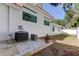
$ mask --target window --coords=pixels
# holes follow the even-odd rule
[[[32,22],[37,23],[37,17],[28,13],[27,13],[23,11],[23,20],[29,21]]]
[[[60,31],[60,28],[58,26],[58,31]]]
[[[50,26],[48,25],[50,25],[49,21],[45,20],[44,21],[44,25]]]
[[[30,18],[30,14],[29,14],[25,12],[23,12],[23,20],[30,21],[31,19]]]
[[[52,31],[55,31],[54,25],[52,28]]]
[[[33,22],[37,23],[37,17],[33,15],[31,15],[31,22]]]

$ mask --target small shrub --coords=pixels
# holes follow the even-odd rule
[[[45,37],[45,42],[48,43],[49,43],[49,41],[50,37],[47,33]]]

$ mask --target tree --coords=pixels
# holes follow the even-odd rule
[[[68,26],[72,25],[70,24],[72,20],[74,12],[74,10],[72,8],[73,3],[51,3],[51,5],[57,7],[59,5],[60,5],[64,8],[63,9],[66,13],[64,17],[64,20],[62,21],[58,21],[59,23],[60,25],[60,22],[62,26],[65,26],[70,25]]]
[[[67,12],[66,15],[67,19],[71,19],[72,18],[74,13],[75,13],[73,9],[70,8]]]
[[[71,27],[73,27],[74,22],[75,24],[73,17],[73,16],[75,13],[73,9],[71,7],[66,13],[64,18],[64,22],[66,26]]]
[[[55,19],[51,22],[54,23],[55,23],[62,26],[63,28],[64,24],[63,20],[59,19]]]
[[[54,6],[55,6],[55,7],[59,5],[59,3],[49,3]]]
[[[66,13],[70,8],[72,8],[73,3],[50,3],[51,5],[57,7],[55,6],[61,5]]]
[[[70,8],[66,13],[64,19],[64,21],[68,23],[72,21],[71,19],[72,19],[75,12]]]
[[[70,27],[75,27],[79,26],[79,16],[77,16],[74,18],[75,13],[76,14],[79,14],[78,12],[79,8],[76,7],[79,7],[79,4],[74,4],[75,6],[74,5],[73,7],[73,3],[50,3],[51,5],[57,7],[58,5],[62,6],[64,11],[65,11],[66,15],[65,13],[64,20],[63,21],[57,20],[55,20],[55,24],[56,23],[65,27],[65,26]],[[77,10],[77,12],[75,11],[74,10],[75,7]]]

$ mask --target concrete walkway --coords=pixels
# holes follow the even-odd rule
[[[64,32],[70,35],[76,35],[76,29],[63,29],[62,32]]]

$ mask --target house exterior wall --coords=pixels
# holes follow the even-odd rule
[[[61,26],[58,25],[54,23],[53,23],[50,25],[51,29],[50,27],[51,31],[51,35],[56,35],[61,33]],[[56,31],[52,31],[53,25],[55,30]]]
[[[8,31],[8,7],[2,4],[0,4],[0,40],[3,40],[8,39],[7,35]]]
[[[79,41],[79,26],[78,28],[77,26],[76,33],[78,39]]]
[[[49,20],[50,22],[50,18],[39,10],[30,5],[26,4],[25,6],[31,9],[36,12],[38,13],[36,13],[32,12],[24,8],[18,9],[11,7],[7,8],[9,7],[3,4],[0,4],[0,28],[1,26],[0,32],[2,32],[3,34],[3,32],[7,34],[6,36],[2,35],[1,33],[0,37],[1,35],[0,39],[1,38],[0,40],[3,40],[3,37],[5,40],[7,36],[8,38],[8,33],[9,33],[13,34],[13,38],[14,37],[14,33],[20,30],[18,29],[20,24],[21,26],[22,24],[24,31],[26,31],[30,34],[36,34],[39,36],[37,37],[44,36],[47,34],[52,35],[60,33],[60,31],[58,31],[58,26],[54,24],[50,24],[50,26],[48,26],[44,25],[44,17],[48,17],[49,18],[48,22]],[[37,23],[35,23],[23,20],[22,15],[23,17],[22,12],[24,11],[33,15],[37,16]],[[53,32],[52,29],[52,25],[54,25],[56,30]],[[8,20],[8,18],[9,19],[9,23]],[[9,18],[8,17],[9,15]],[[2,23],[3,22],[5,23]]]

